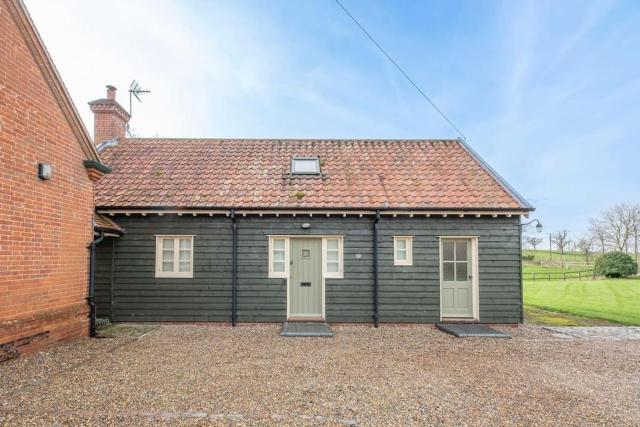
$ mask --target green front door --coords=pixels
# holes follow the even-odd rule
[[[290,259],[291,263],[290,267],[289,294],[289,318],[319,318],[323,316],[322,275],[322,243],[321,239],[313,238],[292,238],[290,241]]]
[[[473,318],[473,294],[471,244],[470,240],[448,240],[442,239],[441,270],[441,304],[442,306],[441,317],[446,318]]]

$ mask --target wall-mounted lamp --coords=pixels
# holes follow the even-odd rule
[[[523,227],[533,223],[534,222],[538,223],[537,224],[536,227],[536,231],[539,233],[541,233],[543,228],[543,226],[539,220],[538,219],[534,219],[530,221],[521,225],[521,227]]]
[[[309,223],[302,223],[301,226],[302,229],[309,229],[311,228],[311,224]]]
[[[50,164],[42,163],[38,163],[38,177],[43,180],[50,180],[52,177],[52,168]]]

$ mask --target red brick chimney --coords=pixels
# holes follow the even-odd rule
[[[115,100],[117,89],[113,86],[107,84],[107,97],[89,102],[91,110],[94,114],[94,144],[97,145],[105,141],[114,139],[124,139],[126,136],[126,129],[131,115]]]

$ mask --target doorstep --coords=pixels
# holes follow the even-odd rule
[[[293,323],[303,322],[318,323],[324,323],[325,321],[323,317],[321,316],[314,316],[308,317],[310,316],[300,317],[299,317],[292,316],[288,317],[288,322]]]
[[[448,318],[442,317],[440,323],[447,324],[459,323],[468,324],[477,324],[478,322],[476,319],[468,317],[454,317]]]
[[[481,324],[449,323],[437,323],[436,328],[460,338],[474,337],[489,338],[511,338],[511,336],[503,332],[491,328],[485,325]]]
[[[333,337],[334,335],[327,322],[291,322],[289,321],[284,323],[280,335],[287,337]]]

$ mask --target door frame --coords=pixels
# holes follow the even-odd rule
[[[449,235],[447,236],[438,236],[439,242],[439,256],[438,260],[439,278],[440,308],[440,322],[444,319],[454,319],[462,321],[480,322],[479,309],[479,279],[478,240],[478,236],[461,236]],[[462,316],[451,316],[443,317],[442,312],[442,296],[443,270],[442,266],[443,258],[443,240],[466,240],[470,242],[471,250],[472,295],[472,317]]]
[[[324,247],[323,236],[303,236],[288,236],[289,240],[289,253],[288,260],[291,264],[291,240],[296,239],[304,240],[305,239],[311,239],[320,240],[321,255],[320,259],[321,265],[321,305],[321,320],[324,321],[326,317],[325,314],[325,277],[324,266],[325,262],[324,257]],[[289,264],[287,278],[287,320],[291,320],[290,305],[291,281],[291,266]],[[293,319],[300,320],[308,319],[313,320],[317,320],[317,317],[311,316],[297,316]]]
[[[342,239],[341,264],[344,270],[344,235],[339,234],[331,235],[285,235],[276,234],[272,235],[266,235],[267,238],[287,238],[287,249],[285,262],[286,264],[286,319],[291,320],[290,305],[291,279],[290,266],[291,259],[290,248],[290,239],[316,239],[321,240],[321,289],[322,299],[321,297],[322,308],[321,321],[326,320],[326,268],[325,251],[326,243],[325,239],[330,238],[338,238]],[[315,320],[317,318],[309,317],[310,320]],[[304,320],[305,318],[296,318],[298,320]]]

